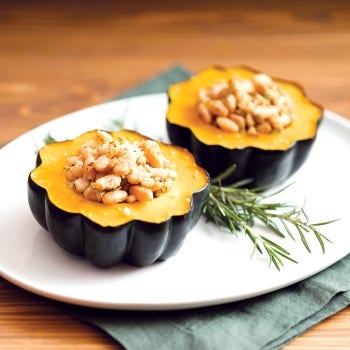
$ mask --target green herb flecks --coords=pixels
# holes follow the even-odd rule
[[[48,133],[43,140],[44,144],[49,144],[57,141],[56,140],[53,136],[52,138],[52,135],[49,133]]]
[[[253,255],[256,251],[262,254],[267,254],[271,263],[280,271],[285,259],[297,263],[292,257],[290,252],[264,235],[259,233],[257,227],[253,227],[255,223],[260,223],[279,237],[289,237],[296,241],[295,235],[297,235],[309,253],[311,251],[306,236],[310,233],[314,235],[319,243],[323,253],[325,252],[325,242],[331,242],[328,238],[319,231],[319,226],[325,225],[334,221],[330,221],[318,223],[310,223],[303,207],[299,208],[295,206],[285,203],[273,202],[265,201],[286,189],[285,187],[271,194],[264,193],[256,189],[248,189],[243,186],[247,184],[247,181],[243,181],[230,185],[222,185],[222,181],[231,173],[235,170],[235,166],[231,166],[228,170],[218,177],[212,180],[212,184],[209,197],[203,211],[208,220],[213,222],[218,226],[228,228],[231,232],[237,236],[239,232],[245,233],[253,243]]]
[[[292,257],[290,252],[264,235],[258,232],[258,226],[253,225],[260,223],[276,235],[283,238],[287,236],[293,240],[296,240],[295,236],[299,237],[300,240],[308,252],[311,252],[306,236],[312,233],[318,241],[323,253],[325,252],[325,242],[331,242],[325,235],[320,232],[319,227],[334,222],[335,220],[317,223],[310,223],[307,215],[303,207],[298,207],[287,203],[271,202],[267,200],[285,190],[288,186],[272,193],[261,192],[261,189],[249,189],[244,186],[250,181],[246,180],[229,185],[223,185],[222,181],[234,171],[236,166],[234,164],[222,174],[216,178],[212,179],[210,194],[208,199],[203,209],[203,213],[209,221],[211,221],[219,227],[225,227],[229,229],[231,233],[237,236],[239,232],[245,233],[249,238],[253,244],[253,248],[252,255],[256,252],[267,255],[269,259],[269,264],[273,264],[279,271],[283,267],[285,259],[297,264],[297,261]],[[123,126],[123,117],[114,119],[114,124],[122,129]],[[49,133],[44,140],[45,144],[57,141]]]

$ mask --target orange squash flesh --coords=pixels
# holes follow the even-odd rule
[[[183,215],[190,209],[192,194],[205,186],[208,181],[206,171],[197,166],[193,157],[188,151],[176,146],[159,143],[162,152],[166,158],[170,160],[173,169],[177,173],[177,177],[171,190],[148,202],[123,203],[110,205],[94,202],[86,199],[72,189],[65,177],[66,158],[77,154],[83,143],[94,139],[94,131],[90,131],[73,140],[49,144],[43,147],[40,152],[41,165],[31,172],[31,178],[36,184],[45,189],[51,202],[57,207],[67,212],[80,214],[103,227],[112,226],[118,226],[130,221],[135,220],[156,223],[164,222],[171,216]],[[115,138],[122,136],[133,142],[145,138],[139,134],[131,131],[123,130],[110,134]]]
[[[240,149],[248,147],[252,147],[267,150],[286,150],[293,145],[296,141],[310,139],[315,137],[317,130],[318,123],[322,115],[323,110],[321,106],[309,100],[306,96],[303,89],[299,84],[292,82],[274,78],[273,80],[277,83],[288,93],[292,100],[294,108],[293,111],[296,117],[291,126],[284,129],[280,132],[276,132],[269,134],[261,134],[257,137],[243,132],[234,133],[221,130],[214,126],[209,124],[205,124],[198,116],[197,105],[199,101],[198,92],[201,87],[209,87],[213,84],[233,78],[251,78],[254,74],[258,73],[256,70],[243,66],[224,69],[224,68],[214,66],[205,69],[190,78],[189,80],[174,84],[170,86],[168,92],[170,103],[167,113],[167,121],[171,124],[175,124],[182,127],[190,129],[194,136],[201,142],[207,145],[212,145],[221,146],[228,149]]]
[[[90,131],[72,140],[48,144],[39,151],[37,167],[28,175],[28,202],[33,215],[39,224],[52,235],[54,241],[64,250],[75,255],[83,256],[94,265],[101,268],[113,267],[123,261],[136,266],[147,266],[159,260],[166,260],[176,254],[185,240],[186,236],[198,222],[210,191],[210,179],[208,173],[197,165],[192,154],[183,148],[158,142],[163,155],[170,161],[170,167],[178,173],[173,186],[169,191],[150,201],[114,204],[109,205],[88,200],[73,190],[67,181],[65,172],[66,158],[75,155],[84,143],[95,139],[97,131]],[[133,131],[123,130],[110,135],[116,138],[125,137],[129,142],[148,139]]]

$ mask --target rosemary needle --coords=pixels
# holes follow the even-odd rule
[[[272,232],[278,236],[283,237],[287,234],[291,239],[296,240],[292,231],[293,227],[308,252],[312,252],[310,248],[305,235],[307,233],[313,233],[320,245],[323,253],[325,250],[325,241],[331,242],[328,238],[319,231],[318,227],[336,221],[334,220],[325,222],[310,224],[304,209],[289,205],[285,203],[275,203],[265,202],[266,199],[275,195],[283,191],[286,187],[271,194],[265,194],[258,189],[249,189],[244,187],[250,180],[245,180],[237,182],[231,185],[222,185],[222,181],[230,175],[237,167],[233,165],[216,178],[212,179],[210,194],[206,203],[203,209],[203,213],[209,221],[214,222],[217,226],[226,227],[234,234],[238,237],[238,232],[244,232],[253,243],[253,250],[252,255],[257,251],[261,254],[267,254],[269,258],[269,264],[273,264],[279,271],[283,265],[284,259],[297,263],[292,257],[289,251],[265,236],[257,232],[253,227],[257,220]],[[44,140],[45,143],[50,143],[56,141],[49,133]]]
[[[314,235],[319,243],[323,253],[325,252],[325,241],[331,242],[328,238],[319,231],[318,227],[332,222],[335,220],[318,223],[310,223],[304,209],[289,204],[276,202],[266,202],[266,199],[272,197],[286,189],[287,186],[271,194],[267,194],[258,189],[248,189],[244,187],[247,181],[238,182],[231,185],[222,185],[222,181],[235,170],[235,166],[232,166],[222,174],[212,180],[211,190],[207,201],[202,212],[208,219],[218,226],[228,228],[231,232],[237,236],[239,231],[246,234],[253,244],[252,256],[256,251],[261,254],[266,254],[269,258],[269,264],[273,264],[279,271],[284,264],[282,263],[287,260],[297,263],[292,257],[289,251],[257,231],[254,225],[257,221],[279,237],[287,237],[296,240],[295,235],[296,234],[308,252],[312,252],[306,238],[306,234],[311,233]]]

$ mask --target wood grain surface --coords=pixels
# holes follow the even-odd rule
[[[4,144],[39,124],[72,111],[104,101],[151,77],[175,64],[182,64],[194,72],[213,63],[227,66],[239,64],[246,64],[272,75],[301,82],[308,95],[328,109],[350,119],[350,6],[348,1],[290,1],[281,5],[281,1],[193,1],[68,1],[0,1],[0,144]],[[0,278],[0,349],[123,349],[104,333],[65,314],[58,303],[32,294]],[[312,328],[288,345],[285,349],[341,350],[350,349],[350,307]]]

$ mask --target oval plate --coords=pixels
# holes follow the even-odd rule
[[[102,308],[140,310],[161,310],[200,307],[245,299],[279,289],[304,279],[326,268],[350,253],[350,236],[347,231],[350,226],[349,204],[350,192],[350,163],[348,157],[350,153],[350,123],[343,118],[327,110],[314,147],[306,163],[290,181],[294,184],[274,198],[279,201],[287,201],[296,205],[304,203],[311,222],[327,221],[333,219],[340,220],[322,228],[322,232],[333,241],[326,245],[326,254],[322,253],[319,245],[312,235],[307,238],[313,253],[308,253],[300,241],[273,237],[275,241],[287,248],[299,264],[287,262],[280,272],[272,266],[268,267],[266,258],[257,254],[252,255],[252,243],[242,234],[238,238],[202,220],[189,235],[179,253],[171,259],[143,268],[132,267],[124,264],[105,270],[95,268],[84,259],[67,254],[54,243],[50,235],[40,228],[31,214],[27,202],[27,176],[35,164],[36,152],[49,134],[59,140],[75,137],[82,132],[93,129],[116,130],[121,125],[127,128],[136,130],[152,138],[167,141],[165,126],[165,115],[167,107],[167,98],[165,94],[155,94],[110,102],[72,113],[42,125],[9,143],[0,150],[1,169],[13,169],[0,172],[2,188],[0,206],[0,272],[2,277],[25,289],[43,296],[68,303]]]

